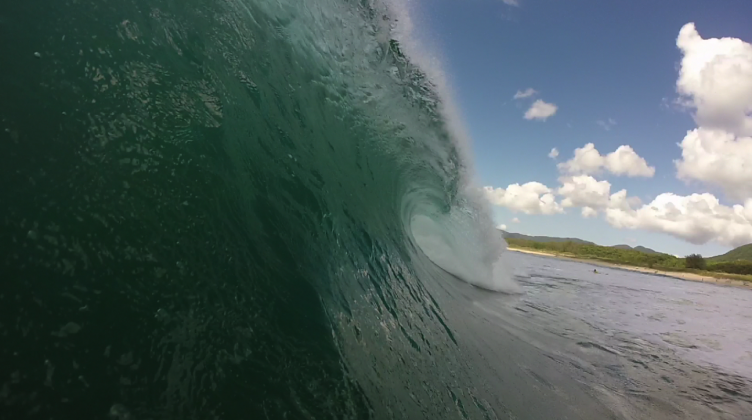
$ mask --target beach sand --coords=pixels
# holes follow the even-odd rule
[[[689,281],[696,281],[736,287],[752,288],[752,282],[746,282],[741,280],[717,278],[691,273],[665,271],[642,267],[615,264],[596,260],[576,258],[550,253],[518,248],[507,248],[510,251],[550,257],[579,262],[600,266],[612,268],[621,269],[655,275],[671,277]]]

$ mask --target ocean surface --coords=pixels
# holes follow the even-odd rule
[[[411,5],[395,1],[291,0],[108,0],[76,1],[26,0],[0,7],[0,339],[0,419],[496,419],[583,419],[742,418],[750,416],[750,292],[603,269],[595,276],[586,265],[508,253],[473,177],[471,147],[439,63],[413,33]]]
[[[529,369],[533,376],[541,375],[542,385],[557,393],[573,379],[610,409],[612,418],[647,419],[743,419],[752,417],[752,290],[684,280],[539,256],[514,254],[516,278],[523,286],[524,293],[516,298],[494,298],[472,302],[483,313],[496,315],[501,337],[511,333],[537,350],[530,350],[557,362],[553,370]],[[567,378],[557,385],[547,379],[561,373]],[[572,418],[598,418],[589,413],[581,413]]]

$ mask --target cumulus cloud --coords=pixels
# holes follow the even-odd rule
[[[497,224],[497,229],[504,230],[508,229],[506,224],[499,224],[498,226]]]
[[[624,189],[611,194],[611,184],[607,181],[600,181],[586,174],[560,178],[561,185],[555,192],[562,200],[557,204],[552,190],[536,181],[521,185],[513,184],[506,189],[487,187],[483,188],[492,202],[528,214],[559,214],[566,208],[579,208],[583,218],[592,218],[602,213],[609,224],[619,229],[644,230],[667,234],[694,244],[713,242],[734,247],[752,243],[752,197],[743,203],[731,206],[723,205],[714,195],[707,193],[682,196],[671,193],[660,194],[651,202],[645,205],[636,197],[630,197]],[[511,221],[519,224],[519,219],[515,218]]]
[[[678,179],[689,180],[696,180],[720,187],[730,197],[741,200],[752,198],[752,137],[737,137],[723,130],[699,128],[688,132],[680,144],[682,151],[682,159],[675,161]]]
[[[615,120],[611,118],[606,119],[608,120],[597,120],[599,121],[595,122],[607,131],[610,131],[616,124]]]
[[[532,120],[534,119],[544,121],[555,114],[559,108],[555,104],[546,102],[542,100],[538,99],[532,105],[526,112],[524,118],[528,120]]]
[[[560,213],[563,211],[560,205],[556,201],[551,189],[541,183],[535,182],[529,182],[523,185],[517,184],[509,185],[506,189],[500,188],[495,188],[488,186],[484,187],[484,192],[491,203],[500,206],[506,207],[514,211],[518,211],[527,214],[549,214]]]
[[[562,197],[561,206],[565,208],[576,207],[581,209],[583,217],[591,217],[608,208],[626,208],[641,204],[639,198],[635,197],[628,197],[625,189],[611,195],[611,185],[607,180],[599,181],[588,175],[578,175],[580,176],[562,177],[560,181],[562,185],[558,189],[556,193]]]
[[[752,44],[733,38],[717,38],[703,39],[692,22],[681,28],[676,44],[683,54],[677,86],[677,91],[680,95],[680,102],[696,111],[695,118],[699,126],[724,130],[739,135],[748,136],[752,135]]]
[[[702,39],[693,24],[686,24],[680,32],[676,42],[683,55],[677,83],[678,103],[692,110],[698,127],[688,132],[680,144],[682,155],[675,163],[678,178],[689,181],[695,180],[718,187],[728,195],[744,204],[724,205],[712,194],[706,193],[683,196],[672,193],[659,194],[652,202],[643,205],[637,197],[629,197],[625,189],[611,194],[611,184],[589,176],[604,171],[617,175],[652,177],[656,171],[627,144],[610,153],[602,156],[592,143],[575,150],[573,159],[557,165],[563,175],[555,192],[542,184],[533,182],[522,185],[512,184],[505,190],[486,187],[486,192],[494,203],[531,214],[559,214],[566,208],[579,208],[583,217],[593,217],[603,213],[608,224],[621,229],[637,229],[664,233],[695,244],[714,242],[733,247],[752,243],[752,44],[734,38]],[[556,106],[537,100],[525,115],[526,119],[545,119],[556,113]],[[612,119],[596,122],[608,131],[617,123]],[[554,148],[549,156],[556,159],[558,151]],[[562,199],[557,204],[555,193]],[[545,105],[553,106],[547,112]]]
[[[575,149],[574,156],[571,160],[559,164],[558,168],[563,172],[571,174],[593,174],[598,173],[604,169],[615,175],[625,175],[631,177],[652,177],[655,173],[655,168],[648,165],[645,159],[641,157],[628,145],[622,145],[615,151],[604,156],[596,149],[593,143],[589,143],[581,148]]]
[[[690,23],[682,28],[677,39],[677,45],[683,54],[677,85],[681,103],[694,110],[698,128],[688,132],[679,146],[682,150],[682,158],[676,161],[677,177],[684,180],[697,180],[722,189],[730,198],[741,200],[752,198],[752,44],[733,38],[717,38],[703,39],[697,31],[694,24]]]
[[[650,203],[643,206],[638,197],[629,197],[626,189],[610,194],[611,186],[607,181],[599,181],[590,176],[580,175],[561,179],[562,185],[557,192],[562,197],[561,206],[565,208],[576,207],[581,209],[582,217],[589,218],[603,212],[608,223],[617,228],[646,230],[668,234],[695,244],[714,242],[734,247],[752,242],[752,199],[748,199],[744,205],[724,206],[716,197],[709,193],[681,196],[671,193],[660,194]]]
[[[632,177],[652,177],[655,173],[655,168],[648,165],[645,159],[641,157],[628,145],[622,145],[615,151],[609,154],[605,158],[605,166],[608,171],[617,175],[624,175]]]
[[[731,207],[722,205],[716,197],[709,193],[681,196],[670,193],[659,194],[651,203],[635,209],[625,200],[621,202],[622,206],[613,206],[605,209],[607,222],[616,228],[639,229],[665,233],[694,244],[703,244],[711,241],[734,247],[752,243],[752,198],[743,205],[735,205]]]
[[[597,216],[598,212],[598,211],[590,207],[583,207],[581,211],[582,216],[585,218],[589,218]]]
[[[539,182],[529,182],[525,184],[510,184],[506,189],[487,186],[483,188],[485,195],[492,204],[509,208],[509,209],[527,214],[538,214],[549,215],[563,213],[565,208],[581,208],[583,217],[592,217],[607,208],[622,208],[627,209],[631,206],[640,205],[640,200],[635,197],[627,197],[626,189],[611,195],[611,184],[607,181],[599,181],[588,175],[579,175],[560,178],[561,186],[554,190]],[[556,196],[561,197],[561,201],[557,203]]]
[[[558,148],[552,148],[549,154],[548,155],[550,158],[555,159],[558,157],[559,153],[560,152],[556,149]]]
[[[556,192],[564,198],[561,202],[562,207],[587,207],[593,210],[606,207],[609,201],[611,184],[607,181],[598,181],[593,177],[586,175],[581,175],[562,179],[562,185]]]
[[[529,88],[523,91],[519,90],[518,90],[513,97],[513,99],[518,99],[527,98],[533,96],[538,93],[537,91],[532,88]]]

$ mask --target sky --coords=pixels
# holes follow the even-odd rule
[[[695,252],[711,257],[752,241],[752,23],[752,0],[695,1],[505,0],[430,0],[419,4],[416,25],[431,51],[438,56],[471,140],[476,174],[493,206],[495,222],[506,230],[534,235],[578,237],[604,245],[641,245],[680,256]]]

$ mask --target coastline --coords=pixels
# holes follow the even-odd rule
[[[740,280],[723,278],[717,278],[694,273],[665,271],[642,267],[617,264],[590,259],[578,258],[552,253],[519,248],[509,247],[509,251],[555,258],[611,268],[620,269],[654,275],[676,278],[687,281],[692,281],[701,282],[752,289],[752,282],[748,282]]]

